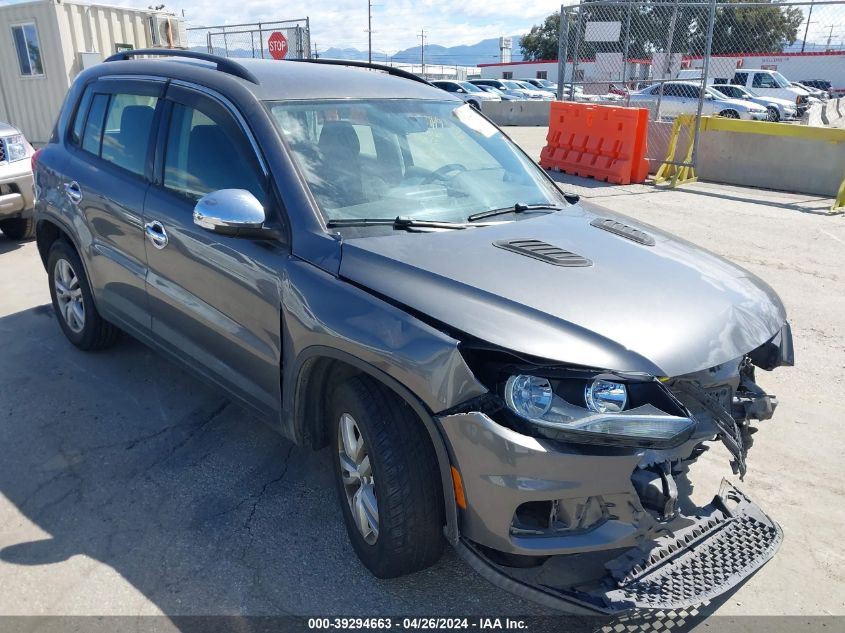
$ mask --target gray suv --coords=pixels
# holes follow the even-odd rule
[[[676,608],[706,601],[734,587],[772,557],[783,538],[780,527],[728,482],[707,506],[692,503],[687,469],[714,440],[726,445],[734,472],[743,477],[754,421],[769,419],[777,402],[756,384],[755,372],[792,364],[792,339],[783,306],[771,288],[747,271],[661,231],[563,194],[539,167],[489,121],[462,101],[403,71],[359,62],[231,60],[191,52],[139,51],[118,54],[80,74],[68,94],[51,140],[35,157],[37,241],[59,325],[69,340],[83,351],[105,348],[124,330],[223,390],[303,447],[330,447],[338,496],[352,548],[376,577],[395,577],[434,564],[447,541],[484,577],[520,595],[571,611],[613,613],[637,607]]]

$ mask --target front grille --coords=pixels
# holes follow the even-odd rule
[[[0,162],[5,162],[6,160],[6,148],[5,141],[4,139],[0,139]]]

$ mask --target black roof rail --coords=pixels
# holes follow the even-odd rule
[[[139,50],[122,51],[107,58],[104,62],[121,61],[127,60],[133,57],[146,56],[176,57],[200,60],[215,63],[217,70],[246,80],[254,84],[260,83],[256,76],[240,64],[228,58],[206,53],[177,49],[137,49]]]
[[[309,59],[299,58],[287,60],[292,61],[342,66],[356,67],[383,71],[391,75],[404,78],[431,86],[432,84],[425,79],[417,75],[401,69],[386,65],[361,61],[324,58],[311,58]]]

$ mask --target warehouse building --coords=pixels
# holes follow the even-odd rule
[[[118,51],[154,47],[182,48],[188,44],[182,19],[160,11],[132,9],[57,0],[39,0],[32,2],[0,6],[0,121],[5,121],[22,130],[29,140],[36,145],[45,143],[48,139],[64,97],[73,80],[80,71]]]

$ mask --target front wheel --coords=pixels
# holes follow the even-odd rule
[[[780,115],[779,110],[775,107],[771,106],[767,108],[768,120],[771,122],[780,122]]]
[[[331,399],[329,423],[332,441],[332,457],[339,499],[350,541],[359,558],[377,578],[391,578],[421,570],[436,562],[442,553],[444,542],[442,531],[444,520],[442,488],[434,449],[423,425],[408,406],[390,391],[371,378],[356,375],[338,386]]]
[[[718,115],[727,118],[738,119],[740,118],[739,114],[736,111],[732,110],[725,110],[721,112]]]

